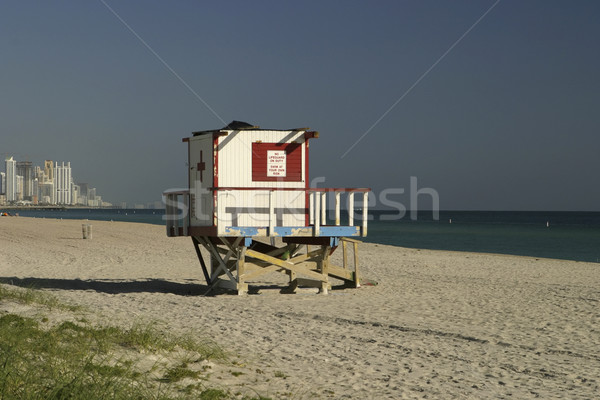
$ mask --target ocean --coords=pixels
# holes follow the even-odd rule
[[[493,253],[593,262],[600,262],[600,212],[512,212],[490,211],[440,211],[438,220],[434,219],[431,212],[420,211],[414,220],[410,218],[410,213],[399,220],[388,212],[375,210],[369,213],[368,235],[363,241],[413,248]],[[65,209],[63,210],[18,210],[19,215],[24,217],[105,220],[110,220],[163,225],[164,209]]]

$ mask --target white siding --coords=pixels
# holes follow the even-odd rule
[[[269,191],[265,190],[235,190],[231,191],[220,191],[218,201],[218,227],[236,226],[243,227],[265,227],[269,226]],[[279,191],[275,193],[275,216],[276,214],[275,226],[285,226],[298,227],[306,225],[305,214],[305,191]]]
[[[189,139],[189,184],[191,197],[190,208],[190,224],[193,226],[213,226],[213,192],[209,189],[213,187],[213,142],[212,135],[207,134],[202,136],[194,137]],[[198,170],[198,165],[201,161],[200,156],[202,150],[202,160],[205,168],[201,171]]]
[[[271,187],[275,186],[275,182],[252,182],[252,143],[258,141],[265,143],[289,143],[296,142],[302,144],[304,143],[304,131],[233,131],[226,136],[219,137],[219,154],[218,158],[219,168],[219,187]],[[277,187],[285,187],[302,188],[306,187],[306,182],[303,180],[296,182],[276,182]],[[302,152],[302,177],[305,178],[305,146],[301,146]]]
[[[230,131],[227,135],[219,136],[217,150],[218,173],[216,185],[222,188],[305,188],[305,160],[304,131]],[[213,144],[211,133],[189,138],[189,164],[190,180],[189,185],[192,198],[190,222],[192,226],[212,226],[214,222],[221,232],[227,227],[233,226],[246,227],[269,227],[269,190],[223,190],[218,192],[216,219],[213,219],[213,192],[207,189],[214,187]],[[302,181],[288,182],[252,182],[252,143],[257,141],[264,143],[301,143],[302,159],[301,165],[302,173]],[[275,196],[275,226],[302,227],[306,225],[305,209],[306,197],[304,190],[277,192]],[[200,161],[200,151],[202,151],[205,168],[202,174],[202,183],[197,166]]]

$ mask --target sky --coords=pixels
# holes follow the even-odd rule
[[[371,187],[371,207],[384,207],[387,199],[411,208],[411,194],[422,189],[414,206],[425,210],[434,204],[426,190],[436,190],[441,210],[600,211],[600,30],[598,1],[518,0],[477,0],[249,2],[147,1],[5,1],[0,6],[0,156],[43,164],[43,160],[70,161],[74,180],[95,186],[106,201],[136,203],[160,201],[163,190],[187,187],[187,147],[181,140],[195,131],[220,128],[235,119],[274,129],[308,127],[321,133],[311,144],[310,175],[320,187]]]

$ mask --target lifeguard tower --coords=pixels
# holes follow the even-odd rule
[[[262,129],[243,122],[234,121],[222,129],[194,132],[193,136],[182,139],[188,146],[189,190],[165,191],[167,236],[191,236],[209,288],[220,287],[236,290],[240,295],[248,292],[248,283],[264,274],[277,271],[289,275],[289,285],[286,289],[293,292],[299,286],[316,286],[326,295],[331,286],[329,278],[334,277],[356,287],[360,286],[357,246],[358,241],[351,238],[367,235],[368,188],[309,188],[309,141],[319,137],[319,133],[305,128],[284,130]],[[343,266],[335,266],[330,261],[330,256],[341,243],[343,251]],[[210,254],[210,271],[202,255],[199,246],[204,246]],[[341,203],[346,202],[347,216],[341,224]],[[355,200],[359,203],[360,211],[355,225]],[[349,246],[353,248],[353,264],[349,259]],[[328,206],[331,202],[332,208],[328,224]]]

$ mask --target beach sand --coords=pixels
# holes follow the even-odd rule
[[[241,375],[231,373],[232,365],[216,366],[208,385],[275,398],[345,398],[368,399],[428,398],[432,399],[473,398],[549,398],[593,399],[600,393],[600,264],[501,255],[419,250],[365,243],[358,246],[362,276],[378,282],[377,286],[333,290],[326,296],[307,291],[297,295],[281,294],[271,286],[286,280],[277,275],[260,280],[261,294],[238,296],[226,294],[204,297],[206,285],[190,238],[167,238],[162,226],[116,222],[39,219],[3,216],[0,220],[0,279],[6,283],[49,291],[63,301],[85,306],[96,323],[129,325],[134,321],[149,321],[174,333],[192,332],[200,338],[209,336],[230,352]],[[81,223],[93,224],[93,240],[82,240]],[[16,306],[3,311],[20,312]]]

